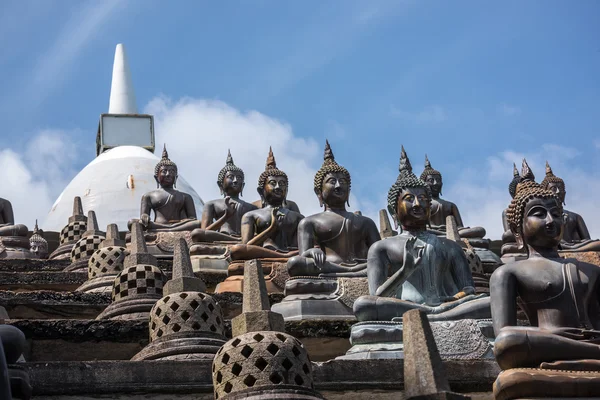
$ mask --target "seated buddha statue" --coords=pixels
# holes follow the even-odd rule
[[[241,244],[229,245],[228,258],[231,261],[228,266],[228,278],[216,288],[215,292],[242,292],[243,284],[244,260],[260,259],[268,292],[273,293],[278,293],[282,291],[287,275],[285,264],[288,258],[298,254],[297,246],[297,237],[298,225],[304,216],[286,207],[286,199],[288,188],[288,178],[285,173],[277,168],[273,153],[270,148],[265,170],[259,177],[257,190],[265,207],[247,212],[242,216]]]
[[[445,224],[447,216],[453,215],[459,229],[459,233],[462,238],[473,239],[480,239],[484,237],[486,232],[483,227],[464,227],[460,213],[456,204],[441,198],[443,183],[442,176],[440,172],[432,168],[431,164],[427,156],[425,158],[425,167],[419,178],[429,186],[432,196],[430,222],[430,229],[440,235],[444,235],[446,230]]]
[[[173,232],[190,231],[200,226],[200,221],[197,220],[195,207],[192,198],[189,194],[175,190],[178,174],[177,165],[169,159],[167,151],[165,146],[162,153],[162,157],[155,167],[154,177],[157,183],[157,189],[143,195],[141,201],[141,215],[139,220],[130,220],[127,227],[131,228],[131,223],[139,221],[146,231],[161,232]],[[154,213],[154,221],[150,217],[152,210]]]
[[[191,235],[193,243],[234,242],[239,242],[241,239],[241,224],[242,216],[249,211],[256,209],[257,207],[240,199],[245,184],[244,179],[244,173],[242,169],[235,165],[230,150],[226,160],[226,165],[221,169],[218,175],[217,184],[224,198],[208,201],[204,207],[202,217],[202,224],[201,228],[193,230]],[[198,247],[191,249],[191,255],[196,253]]]
[[[471,318],[490,318],[489,297],[484,294],[476,294],[469,264],[462,247],[456,242],[428,231],[427,226],[429,220],[432,200],[431,186],[415,176],[406,153],[402,147],[399,177],[390,189],[388,195],[388,209],[396,225],[401,227],[401,234],[375,243],[368,251],[367,274],[370,295],[359,297],[354,304],[354,312],[358,321],[392,321],[401,318],[404,312],[413,309],[421,309],[428,313],[431,320],[453,320]]]
[[[280,258],[298,254],[297,234],[299,222],[305,217],[303,215],[286,207],[286,198],[288,190],[288,178],[285,173],[277,168],[272,150],[270,148],[265,170],[259,177],[257,190],[265,207],[247,212],[242,216],[242,244],[232,246],[230,250],[231,260],[246,260],[258,258]]]
[[[303,218],[298,227],[298,233],[299,255],[291,258],[287,263],[289,276],[317,276],[321,274],[349,272],[353,273],[360,272],[359,276],[366,276],[366,260],[367,252],[371,245],[381,239],[378,230],[374,222],[369,218],[346,210],[351,186],[351,180],[350,173],[336,162],[330,144],[326,142],[323,164],[316,174],[314,180],[314,191],[321,205],[326,208],[323,212]]]
[[[574,212],[563,209],[564,227],[562,240],[559,246],[560,250],[572,252],[600,251],[600,241],[591,239],[588,229],[584,220],[580,215]],[[543,188],[551,191],[557,195],[563,205],[566,205],[565,199],[566,195],[566,190],[564,181],[560,178],[554,175],[550,165],[546,161],[546,175],[540,184]]]
[[[21,224],[15,224],[13,211],[11,202],[5,199],[0,198],[0,236],[26,237],[28,233],[28,229],[25,225]]]
[[[553,192],[533,182],[523,182],[518,185],[517,192],[508,209],[507,218],[518,244],[528,255],[527,259],[505,264],[493,272],[490,282],[492,319],[496,338],[494,352],[499,366],[505,371],[500,374],[494,386],[495,398],[527,398],[560,397],[586,397],[593,393],[585,389],[595,385],[597,396],[600,379],[600,372],[581,373],[586,370],[598,371],[600,364],[600,267],[574,259],[560,258],[558,251],[565,224],[561,199]],[[531,326],[517,326],[517,299],[529,320]]]
[[[330,144],[326,142],[323,164],[314,176],[314,191],[324,211],[304,218],[298,225],[298,238],[299,254],[287,260],[287,271],[290,277],[285,283],[284,298],[281,302],[272,306],[272,311],[282,314],[285,320],[333,319],[340,320],[353,320],[352,305],[354,301],[360,294],[367,293],[366,276],[366,258],[368,250],[372,244],[380,240],[378,229],[372,220],[357,213],[346,210],[351,186],[351,178],[348,170],[336,162]]]

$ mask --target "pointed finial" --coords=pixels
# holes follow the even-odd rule
[[[546,166],[545,173],[546,171],[546,176],[550,176],[554,175],[552,170],[547,160],[546,162]]]
[[[99,230],[96,216],[95,211],[92,210],[88,211],[87,231],[97,231]]]
[[[516,163],[513,162],[513,177],[517,177],[519,176],[519,172],[516,166]]]
[[[327,139],[326,138],[326,143],[324,153],[324,163],[335,162],[335,158],[330,145]]]
[[[522,164],[521,175],[522,181],[528,180],[529,181],[535,181],[535,177],[525,158],[523,158]]]
[[[119,43],[116,47],[113,68],[111,88],[108,113],[113,114],[136,114],[138,113],[132,80],[124,45]]]
[[[168,158],[168,153],[166,147],[166,143],[164,143],[162,154],[162,159],[168,159],[169,157]]]
[[[35,222],[34,231],[33,229],[33,234],[37,234],[39,231],[38,225],[38,221],[36,218]]]
[[[118,225],[113,223],[107,225],[106,234],[106,238],[102,243],[100,247],[124,247],[126,246],[126,242],[120,238],[118,227]]]
[[[428,158],[427,153],[425,156],[425,169],[430,169],[431,167],[432,169],[431,164]]]
[[[231,154],[230,149],[228,149],[228,153],[226,161],[226,165],[234,165],[234,162]]]
[[[83,210],[81,197],[77,196],[75,198],[74,196],[73,209],[72,216],[83,215]]]
[[[131,224],[131,241],[128,247],[129,248],[129,252],[124,261],[124,269],[132,266],[144,264],[148,265],[157,266],[157,258],[151,254],[149,254],[147,248],[144,236],[144,231],[140,222],[136,221]]]
[[[204,282],[195,276],[190,258],[188,245],[185,239],[179,238],[174,245],[173,260],[172,275],[172,279],[168,281],[164,287],[163,292],[165,296],[175,293],[191,291],[196,292],[206,292],[206,286]]]
[[[276,162],[272,149],[272,148],[270,145],[268,157],[266,162],[266,166],[265,169],[277,169]]]
[[[404,148],[402,144],[401,149],[401,154],[399,166],[399,171],[401,174],[404,170],[408,173],[412,173],[412,166]]]

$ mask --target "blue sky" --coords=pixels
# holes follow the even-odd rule
[[[527,155],[541,179],[543,160],[550,159],[556,174],[568,180],[567,205],[585,216],[590,226],[596,219],[589,192],[600,194],[599,154],[600,98],[600,4],[596,1],[509,1],[499,2],[463,1],[327,1],[285,2],[264,0],[215,2],[203,1],[5,1],[0,4],[0,109],[0,149],[11,149],[26,163],[33,158],[31,145],[42,132],[56,134],[73,152],[50,177],[46,171],[30,167],[33,179],[48,184],[47,196],[56,196],[77,171],[94,157],[94,137],[99,114],[107,111],[114,47],[121,42],[126,45],[138,102],[142,111],[159,98],[166,101],[162,120],[170,120],[183,98],[220,102],[244,115],[254,111],[285,127],[311,151],[305,156],[308,168],[317,169],[324,139],[329,137],[338,161],[351,171],[357,204],[371,216],[385,206],[385,193],[396,176],[400,144],[404,144],[418,174],[426,152],[434,167],[444,173],[444,197],[457,203],[469,225],[483,225],[497,236],[501,210],[510,201],[505,187],[511,179],[511,165]],[[201,159],[189,164],[203,167],[213,182],[220,165],[202,165]],[[166,132],[167,123],[161,137],[168,142],[185,142],[186,138]],[[222,145],[240,153],[247,137]],[[207,200],[218,191],[212,187],[194,187]],[[317,200],[310,192],[303,208],[311,211]],[[196,131],[201,137],[219,131]],[[473,201],[493,203],[488,209]],[[264,164],[264,157],[258,158],[259,170]],[[47,163],[57,159],[46,154]]]

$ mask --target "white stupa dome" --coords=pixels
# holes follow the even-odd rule
[[[143,194],[157,188],[156,182],[154,178],[154,167],[161,159],[142,147],[134,146],[120,146],[102,153],[81,170],[66,187],[57,199],[42,225],[43,229],[47,231],[60,231],[66,224],[72,213],[74,196],[81,196],[84,212],[95,210],[100,229],[104,229],[109,223],[116,223],[121,231],[127,230],[127,221],[133,218],[139,218],[141,199]],[[176,189],[191,195],[194,201],[198,219],[201,215],[204,203],[200,197],[195,191],[180,175],[176,183]]]

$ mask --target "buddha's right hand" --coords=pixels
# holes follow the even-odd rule
[[[225,201],[226,211],[227,218],[228,218],[235,214],[235,213],[239,207],[239,203],[237,202],[231,202],[231,200],[230,196],[226,196],[224,200]]]
[[[301,255],[304,257],[313,259],[317,268],[322,269],[325,263],[326,256],[324,252],[319,248],[312,248],[307,250]]]
[[[424,251],[424,246],[415,246],[417,238],[413,236],[407,239],[405,243],[403,258],[403,269],[407,270],[413,269],[420,264]]]

